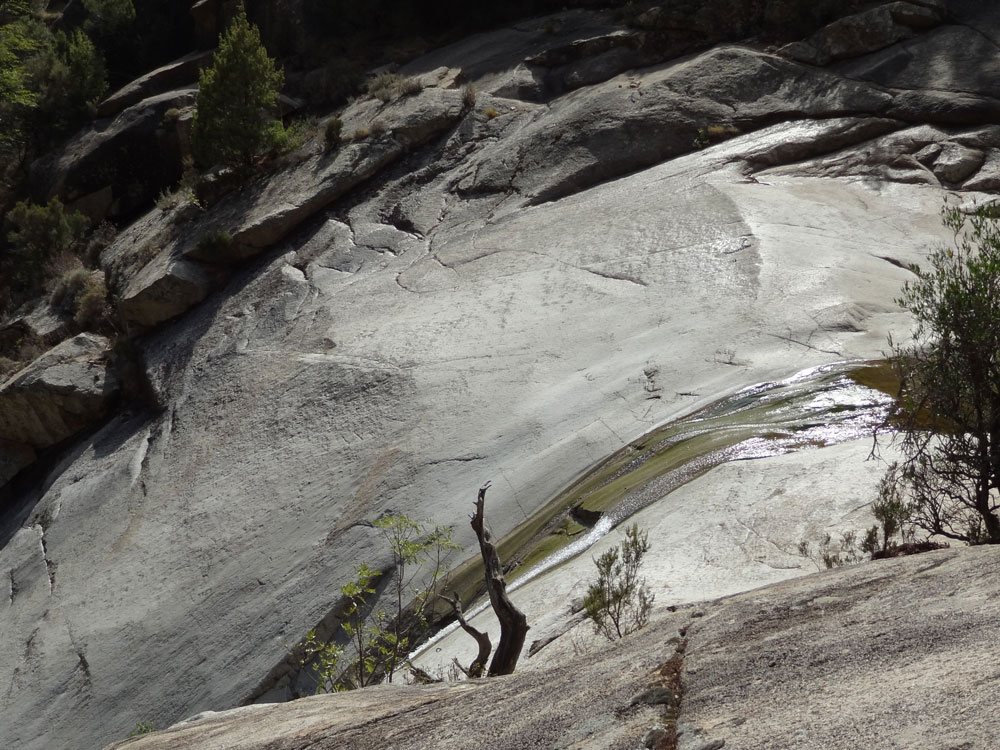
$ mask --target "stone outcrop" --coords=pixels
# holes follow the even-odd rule
[[[123,110],[153,96],[161,95],[167,92],[196,84],[198,80],[199,71],[212,63],[214,54],[211,50],[192,53],[148,73],[136,79],[112,94],[98,104],[97,113],[99,118],[114,117]]]
[[[203,300],[220,279],[220,268],[251,257],[278,243],[299,225],[412,150],[453,126],[463,114],[462,91],[431,88],[381,107],[371,99],[344,113],[344,134],[375,130],[332,151],[315,139],[307,157],[266,180],[221,200],[210,212],[183,222],[183,230],[172,233],[174,238],[123,288],[121,310],[128,321],[149,327],[179,315]],[[129,236],[105,253],[104,264],[109,265],[135,241]],[[208,244],[202,240],[222,231],[228,234],[232,241]],[[180,217],[166,216],[165,221],[184,221]]]
[[[168,110],[184,107],[194,102],[196,92],[193,87],[168,92],[147,98],[127,108],[112,120],[101,120],[75,136],[64,146],[34,162],[30,167],[29,183],[37,201],[44,201],[56,196],[68,204],[88,196],[105,195],[109,187],[111,195],[95,203],[104,210],[93,210],[93,219],[131,216],[138,209],[149,205],[159,193],[179,179],[181,172],[180,152],[163,142],[163,118]]]
[[[118,389],[117,379],[107,363],[108,340],[93,334],[81,334],[54,347],[0,385],[0,483],[4,483],[20,470],[34,461],[35,451],[55,445],[87,428],[100,423],[107,414]]]

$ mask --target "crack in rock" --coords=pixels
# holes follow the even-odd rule
[[[49,593],[52,594],[54,589],[55,572],[57,567],[56,563],[49,558],[47,550],[47,544],[45,536],[46,527],[41,523],[35,524],[39,532],[39,540],[41,552],[46,568],[49,584]]]
[[[471,455],[440,459],[433,460],[428,462],[427,465],[432,466],[452,462],[458,462],[460,463],[484,460],[488,457],[477,454],[471,454]]]

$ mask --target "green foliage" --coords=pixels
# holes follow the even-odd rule
[[[812,561],[818,570],[836,568],[861,562],[861,552],[855,531],[848,529],[840,532],[840,538],[835,540],[830,533],[825,533],[817,543],[806,539],[800,541],[797,550],[799,555]]]
[[[247,20],[244,8],[240,5],[237,14],[220,40],[213,66],[201,70],[193,132],[194,146],[200,160],[204,165],[220,164],[245,169],[252,167],[256,159],[273,147],[282,128],[281,124],[267,120],[265,111],[273,109],[283,80],[283,72],[277,69],[261,43],[259,30]]]
[[[587,617],[592,620],[596,631],[612,641],[637,630],[646,624],[654,598],[647,590],[645,580],[639,578],[638,573],[643,557],[649,549],[646,532],[640,532],[638,525],[634,523],[626,532],[626,537],[618,548],[611,548],[594,560],[598,573],[598,580],[590,585],[584,601]]]
[[[153,722],[138,722],[135,730],[129,734],[130,738],[155,732],[156,730]]]
[[[218,230],[209,233],[200,238],[197,244],[197,249],[201,252],[204,257],[210,257],[214,255],[221,255],[229,248],[232,242],[232,237],[229,232],[222,230]]]
[[[340,143],[343,123],[340,118],[334,117],[327,122],[324,129],[324,135],[325,141],[328,146],[335,146]]]
[[[59,135],[77,126],[88,118],[90,107],[94,106],[107,90],[107,73],[103,57],[86,34],[77,28],[68,34],[61,31],[52,36],[51,42],[43,46],[38,53],[26,63],[33,87],[38,93],[37,107],[39,112],[38,116],[45,119],[47,128]]]
[[[0,15],[0,116],[2,123],[0,130],[0,140],[9,141],[17,135],[10,122],[13,115],[34,107],[37,101],[37,95],[29,86],[28,76],[24,66],[25,60],[38,49],[39,42],[32,30],[29,16],[27,2],[5,3],[1,6],[4,11]]]
[[[340,587],[345,603],[341,628],[357,657],[343,671],[341,661],[343,648],[332,641],[323,644],[316,636],[315,630],[307,634],[303,662],[311,664],[318,683],[317,691],[329,692],[365,686],[384,676],[390,682],[405,662],[406,656],[419,635],[429,627],[427,615],[432,596],[444,571],[444,562],[449,553],[459,547],[451,540],[450,530],[437,526],[429,528],[400,514],[379,518],[373,524],[382,534],[392,554],[391,577],[387,591],[393,601],[391,614],[384,609],[374,609],[368,605],[376,591],[375,584],[384,575],[363,563],[355,569],[355,579]],[[424,585],[415,586],[416,576],[425,572]],[[427,563],[434,565],[429,574],[423,566]]]
[[[862,550],[871,555],[888,552],[896,545],[895,539],[898,534],[905,539],[912,534],[907,524],[913,511],[903,497],[900,468],[898,462],[893,462],[880,480],[876,499],[872,504],[872,512],[878,523],[868,529],[861,545]]]
[[[347,689],[339,679],[340,671],[340,660],[344,651],[344,647],[332,642],[324,642],[318,638],[315,629],[308,631],[303,648],[303,662],[312,664],[315,673],[317,677],[317,693],[325,692],[329,693],[342,691]]]
[[[462,97],[463,105],[465,109],[470,110],[475,106],[477,99],[477,91],[474,84],[470,83],[463,86]]]
[[[78,212],[67,212],[58,198],[54,198],[44,206],[24,201],[18,203],[6,216],[7,239],[10,245],[9,253],[14,279],[22,284],[31,285],[36,284],[43,278],[45,264],[57,254],[74,250],[83,238],[89,225],[89,218]]]
[[[906,497],[910,523],[929,534],[972,543],[1000,543],[1000,386],[1000,229],[997,206],[981,206],[970,214],[945,208],[943,222],[954,234],[954,246],[936,250],[929,256],[929,269],[923,269],[918,278],[905,284],[897,303],[911,313],[916,325],[910,345],[895,345],[890,338],[894,365],[901,385],[893,421],[898,427],[903,458],[893,482]]]
[[[33,86],[27,64],[42,47],[50,35],[46,28],[31,18],[30,9],[26,0],[0,2],[0,159],[6,158],[4,152],[21,147],[28,136],[28,120],[38,103],[38,91]]]
[[[83,0],[84,7],[89,15],[87,26],[96,30],[99,34],[108,36],[122,33],[135,20],[136,14],[132,0]]]
[[[422,89],[422,84],[418,78],[405,78],[393,73],[383,73],[369,80],[367,87],[367,92],[384,103],[403,96],[419,93]]]

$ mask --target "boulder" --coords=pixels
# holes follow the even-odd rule
[[[118,390],[118,380],[107,361],[109,342],[104,337],[84,332],[54,347],[0,385],[0,440],[18,443],[37,449],[52,446],[99,422],[105,417]]]
[[[173,149],[161,150],[162,122],[167,109],[184,107],[194,102],[196,90],[189,88],[169,92],[148,98],[128,108],[112,120],[100,120],[90,129],[81,132],[59,149],[35,161],[29,170],[29,183],[36,200],[43,202],[56,195],[68,204],[96,193],[102,194],[102,204],[107,202],[105,190],[110,186],[113,202],[109,210],[110,216],[125,217],[152,203],[157,195],[180,178],[181,168],[179,154]]]
[[[826,59],[837,60],[856,57],[882,49],[912,36],[914,32],[909,26],[901,23],[887,5],[837,20],[817,32],[811,39],[812,44]],[[905,6],[909,3],[893,3],[892,5]],[[913,12],[924,10],[913,7]]]
[[[928,90],[943,98],[972,97],[977,96],[1000,100],[1000,49],[987,35],[976,29],[965,25],[947,25],[929,31],[915,38],[876,53],[841,63],[835,69],[853,79],[869,81],[881,86],[909,91]]]
[[[294,165],[268,180],[221,201],[210,216],[189,226],[176,245],[176,252],[189,259],[219,264],[252,257],[286,236],[292,229],[414,148],[455,125],[463,115],[462,91],[427,88],[416,95],[401,98],[379,108],[370,100],[344,112],[344,133],[348,134],[379,121],[384,132],[343,143],[333,154],[324,150],[315,151],[304,163]],[[200,238],[213,231],[228,231],[233,238],[227,248],[207,248],[199,243]]]
[[[986,154],[984,162],[978,172],[964,183],[963,188],[971,191],[994,192],[1000,190],[1000,149],[990,149]]]
[[[200,263],[182,258],[172,258],[169,249],[162,252],[133,278],[124,291],[119,301],[119,310],[126,320],[142,326],[153,326],[178,315],[205,299],[219,280],[219,274],[210,270]]]
[[[941,146],[940,150],[931,161],[932,169],[937,177],[944,182],[952,184],[959,184],[977,172],[984,163],[985,155],[982,151],[965,147],[955,143],[946,143]]]
[[[598,183],[694,150],[699,128],[730,125],[744,131],[779,120],[882,114],[892,103],[892,95],[865,84],[850,81],[825,71],[799,65],[783,58],[742,47],[719,47],[693,58],[643,69],[569,94],[550,104],[544,119],[532,111],[518,116],[519,126],[507,137],[473,155],[454,189],[460,195],[505,193],[513,188],[522,202],[537,203],[556,199]]]
[[[118,90],[98,104],[97,113],[99,118],[113,117],[126,108],[138,103],[147,98],[192,85],[197,83],[199,71],[212,63],[214,51],[209,50],[192,53],[143,75]]]

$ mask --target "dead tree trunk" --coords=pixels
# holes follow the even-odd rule
[[[481,677],[486,667],[487,662],[492,651],[492,644],[488,634],[477,629],[468,624],[464,617],[461,602],[457,594],[453,593],[451,598],[441,597],[452,604],[459,623],[463,630],[475,639],[479,647],[479,651],[476,658],[467,669],[461,666],[455,658],[455,662],[468,677],[475,678]]]
[[[471,525],[478,538],[484,563],[486,585],[492,607],[500,623],[501,633],[498,647],[489,668],[488,676],[506,675],[513,673],[524,644],[528,628],[525,615],[513,605],[507,595],[505,582],[497,551],[484,520],[484,497],[491,483],[488,482],[479,489],[475,513],[471,518]]]

